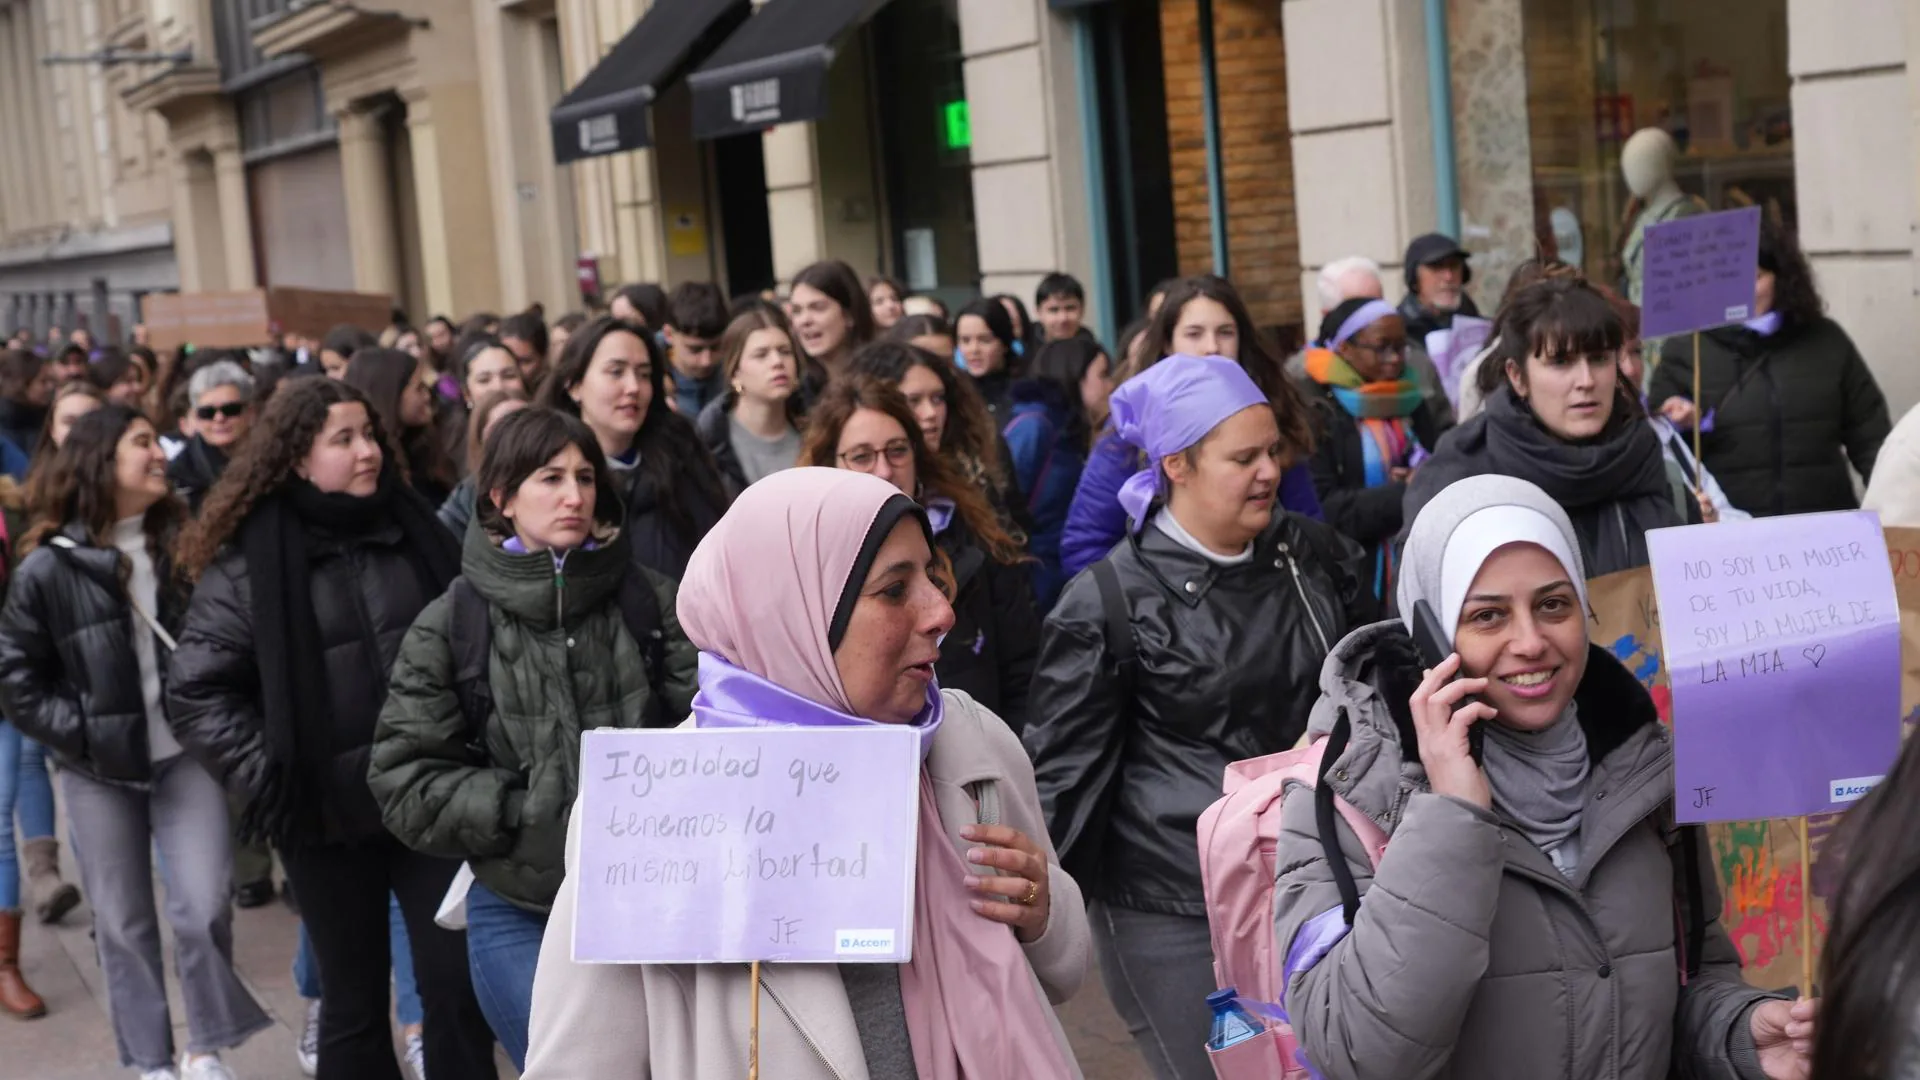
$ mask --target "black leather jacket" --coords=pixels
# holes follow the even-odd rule
[[[70,524],[59,533],[77,546],[63,549],[49,542],[30,553],[16,569],[0,619],[0,707],[22,733],[42,743],[64,767],[101,782],[140,786],[152,778],[146,711],[133,631],[136,619],[120,577],[121,552],[93,545],[80,525]],[[160,585],[157,618],[171,633],[178,630],[185,603],[179,591],[169,587],[174,575],[165,559],[155,562]],[[164,681],[165,648],[159,654]]]
[[[952,564],[955,623],[942,642],[936,670],[941,687],[965,691],[1019,734],[1027,721],[1033,673],[1039,649],[1040,620],[1035,608],[1028,566],[1001,564],[992,558],[962,522],[955,519],[936,539]]]
[[[1196,841],[1196,820],[1222,793],[1223,768],[1230,762],[1288,750],[1300,739],[1319,693],[1318,677],[1331,646],[1373,614],[1359,547],[1323,524],[1283,510],[1257,542],[1250,562],[1226,567],[1203,558],[1150,525],[1110,554],[1130,611],[1137,663],[1132,688],[1122,687],[1106,637],[1101,599],[1092,569],[1076,576],[1045,623],[1024,741],[1033,758],[1041,804],[1063,865],[1074,864],[1089,896],[1132,909],[1190,916],[1205,915]]]

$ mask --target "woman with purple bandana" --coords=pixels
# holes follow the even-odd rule
[[[1027,756],[1004,723],[962,693],[940,690],[932,674],[940,638],[953,623],[941,564],[922,508],[885,480],[853,471],[805,467],[775,474],[748,488],[695,551],[679,593],[679,614],[699,650],[700,688],[689,723],[696,727],[910,725],[923,733],[913,957],[906,965],[768,965],[756,987],[745,964],[616,966],[573,963],[574,881],[571,873],[555,900],[538,967],[526,1080],[623,1076],[745,1076],[751,1003],[761,996],[760,1059],[770,1080],[826,1080],[831,1077],[1051,1080],[1080,1075],[1050,1005],[1076,992],[1089,965],[1086,917],[1078,887],[1058,865],[1045,834]],[[566,845],[570,865],[578,852],[576,834]]]
[[[1283,1000],[1304,1060],[1317,1080],[1423,1077],[1515,1077],[1569,1080],[1807,1080],[1815,1007],[1743,984],[1739,958],[1722,924],[1709,846],[1699,826],[1675,827],[1672,741],[1646,689],[1604,647],[1588,642],[1586,567],[1574,522],[1545,490],[1513,477],[1481,474],[1442,489],[1413,520],[1397,591],[1401,612],[1430,612],[1449,655],[1430,668],[1400,619],[1358,628],[1337,645],[1327,664],[1308,733],[1327,742],[1318,785],[1287,788],[1275,850],[1274,921]],[[1335,794],[1379,825],[1389,839],[1377,865],[1335,811]]]
[[[1374,607],[1358,547],[1321,523],[1275,507],[1287,450],[1268,398],[1240,366],[1224,358],[1176,356],[1127,381],[1111,395],[1112,429],[1151,463],[1122,484],[1119,499],[1136,525],[1113,554],[1070,583],[1045,624],[1025,735],[1051,836],[1094,902],[1090,912],[1106,988],[1159,1080],[1197,1080],[1213,1075],[1204,1049],[1210,1016],[1203,1000],[1215,987],[1196,837],[1197,817],[1219,797],[1226,763],[1290,749],[1303,733],[1326,653],[1349,629],[1368,620]]]
[[[588,425],[556,410],[526,409],[505,418],[487,441],[476,475],[478,515],[465,534],[459,581],[420,613],[400,647],[375,736],[368,779],[389,831],[417,852],[468,861],[476,880],[466,896],[468,964],[475,992],[488,1023],[517,1067],[524,1067],[535,964],[562,873],[562,841],[575,793],[580,734],[596,727],[670,726],[684,717],[693,696],[695,657],[674,615],[672,582],[633,563],[614,475]],[[461,682],[470,641],[485,642],[488,674],[475,725],[475,690]]]

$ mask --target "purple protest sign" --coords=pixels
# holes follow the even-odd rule
[[[1642,336],[1652,338],[1686,334],[1743,321],[1753,316],[1758,256],[1759,207],[1751,207],[1682,218],[1650,227],[1645,232],[1642,287]]]
[[[579,962],[652,964],[768,961],[808,963],[905,962],[911,957],[921,758],[918,733],[907,727],[591,730],[582,737],[573,960]]]
[[[1780,818],[1845,809],[1881,779],[1900,750],[1900,616],[1878,515],[1856,511],[1780,517],[1649,531],[1647,542],[1673,696],[1676,805],[1680,822]]]

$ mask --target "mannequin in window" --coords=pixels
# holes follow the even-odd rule
[[[1623,239],[1621,261],[1627,293],[1637,307],[1642,302],[1642,278],[1645,230],[1652,226],[1705,212],[1705,207],[1699,200],[1684,193],[1672,175],[1678,152],[1672,137],[1660,128],[1645,128],[1633,134],[1624,145],[1621,155],[1621,167],[1627,185],[1634,197],[1629,206],[1629,227]]]

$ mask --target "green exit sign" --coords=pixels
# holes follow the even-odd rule
[[[971,144],[970,114],[967,100],[959,100],[942,105],[944,139],[947,149],[958,149],[969,148]]]

